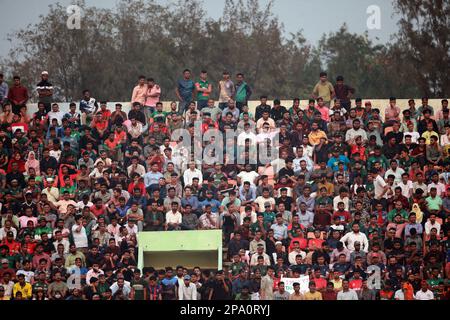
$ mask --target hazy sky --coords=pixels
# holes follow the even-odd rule
[[[295,32],[303,28],[303,34],[310,43],[316,44],[323,34],[338,30],[341,25],[346,22],[351,32],[360,33],[369,31],[369,37],[377,43],[385,43],[389,41],[391,35],[397,32],[397,25],[398,17],[393,14],[392,0],[323,0],[319,1],[313,0],[275,0],[274,12],[284,24],[286,33]],[[48,13],[48,5],[59,2],[63,5],[72,4],[73,0],[62,0],[58,1],[46,0],[0,0],[0,56],[5,56],[12,45],[7,40],[7,35],[13,31],[26,27],[28,24],[38,22],[39,15]],[[375,5],[380,8],[381,30],[367,30],[367,20],[370,15],[365,12],[370,5]],[[222,14],[225,0],[203,0],[204,7],[212,18],[219,18]],[[117,0],[86,0],[87,5],[94,5],[99,7],[110,8],[115,6]],[[261,4],[266,4],[269,0],[260,0]],[[162,3],[166,3],[171,0],[158,0]]]

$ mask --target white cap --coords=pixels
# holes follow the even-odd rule
[[[48,71],[44,71],[40,74],[43,75],[48,75],[49,74]]]

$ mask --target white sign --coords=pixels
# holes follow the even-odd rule
[[[279,280],[285,284],[285,290],[290,294],[294,292],[293,284],[295,283],[299,283],[300,285],[300,292],[303,294],[309,291],[309,283],[310,281],[309,276],[302,276],[298,278],[281,278],[283,279]]]

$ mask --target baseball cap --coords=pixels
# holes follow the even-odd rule
[[[184,278],[184,280],[191,280],[191,276],[189,275],[185,275]]]
[[[48,71],[42,71],[41,75],[48,75],[49,74]]]
[[[9,260],[7,259],[1,259],[1,263],[3,264],[4,263],[9,263]]]
[[[281,241],[277,241],[276,240],[275,245],[282,245],[282,242]]]

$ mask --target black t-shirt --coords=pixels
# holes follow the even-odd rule
[[[134,110],[130,110],[128,114],[128,119],[130,119],[134,118],[138,121],[142,123],[144,125],[146,124],[145,115],[142,111]]]
[[[316,157],[316,163],[320,163],[323,162],[327,163],[329,159],[328,157],[329,149],[329,145],[322,145],[319,150],[316,146],[316,148],[314,148],[314,153]]]
[[[294,172],[293,169],[283,168],[281,169],[280,169],[278,173],[278,177],[281,178],[285,176],[294,176]]]
[[[215,280],[211,285],[212,290],[213,288],[212,300],[227,300],[231,299],[232,283],[227,279],[225,279],[225,282],[228,288],[228,292],[225,291],[225,288],[223,283],[224,282]]]
[[[283,203],[285,205],[285,209],[288,211],[291,211],[292,205],[292,201],[293,203],[292,197],[286,197],[286,199],[283,199],[280,197],[276,199],[276,203],[277,207],[280,203]]]

